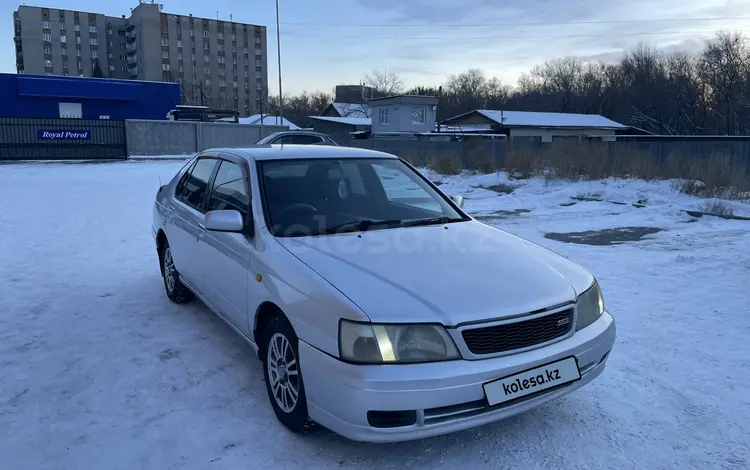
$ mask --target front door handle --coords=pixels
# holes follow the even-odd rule
[[[200,230],[199,230],[197,235],[196,237],[196,241],[199,241],[206,231],[205,225],[202,223],[200,222],[197,224]]]
[[[204,231],[206,230],[205,225],[203,223],[199,222],[198,225],[199,228]]]

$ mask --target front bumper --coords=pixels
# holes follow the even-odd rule
[[[613,317],[606,312],[596,322],[566,339],[545,347],[507,356],[475,361],[465,360],[426,364],[362,366],[345,363],[300,340],[299,347],[300,360],[311,419],[339,434],[352,440],[372,442],[387,442],[419,439],[463,430],[503,419],[529,410],[581,387],[594,379],[602,372],[615,340],[616,330]],[[582,377],[577,381],[505,404],[488,407],[482,384],[573,355],[576,356]],[[368,411],[416,411],[416,424],[386,428],[371,426],[368,420]]]

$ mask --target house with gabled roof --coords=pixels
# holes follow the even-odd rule
[[[563,113],[512,111],[479,109],[441,121],[441,131],[456,132],[475,132],[504,134],[512,139],[519,138],[540,138],[544,142],[550,142],[555,137],[598,137],[615,136],[618,131],[625,130],[627,126],[611,120],[600,115]]]

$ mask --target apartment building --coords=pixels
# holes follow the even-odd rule
[[[92,76],[97,63],[105,76],[110,78],[175,82],[181,84],[183,104],[198,105],[239,110],[241,115],[250,115],[268,107],[267,27],[166,13],[159,4],[141,0],[128,16],[112,17],[101,14],[21,5],[13,14],[17,72],[29,74]]]

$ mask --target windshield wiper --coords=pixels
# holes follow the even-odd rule
[[[348,222],[329,227],[316,233],[316,235],[323,235],[341,233],[364,231],[374,227],[383,226],[397,226],[401,225],[403,221],[399,219],[385,220],[374,220],[367,219],[356,222]]]
[[[405,227],[410,227],[432,225],[449,223],[462,221],[465,219],[457,218],[453,218],[446,216],[441,216],[437,217],[423,219],[419,219],[408,221],[403,222],[401,225]]]

